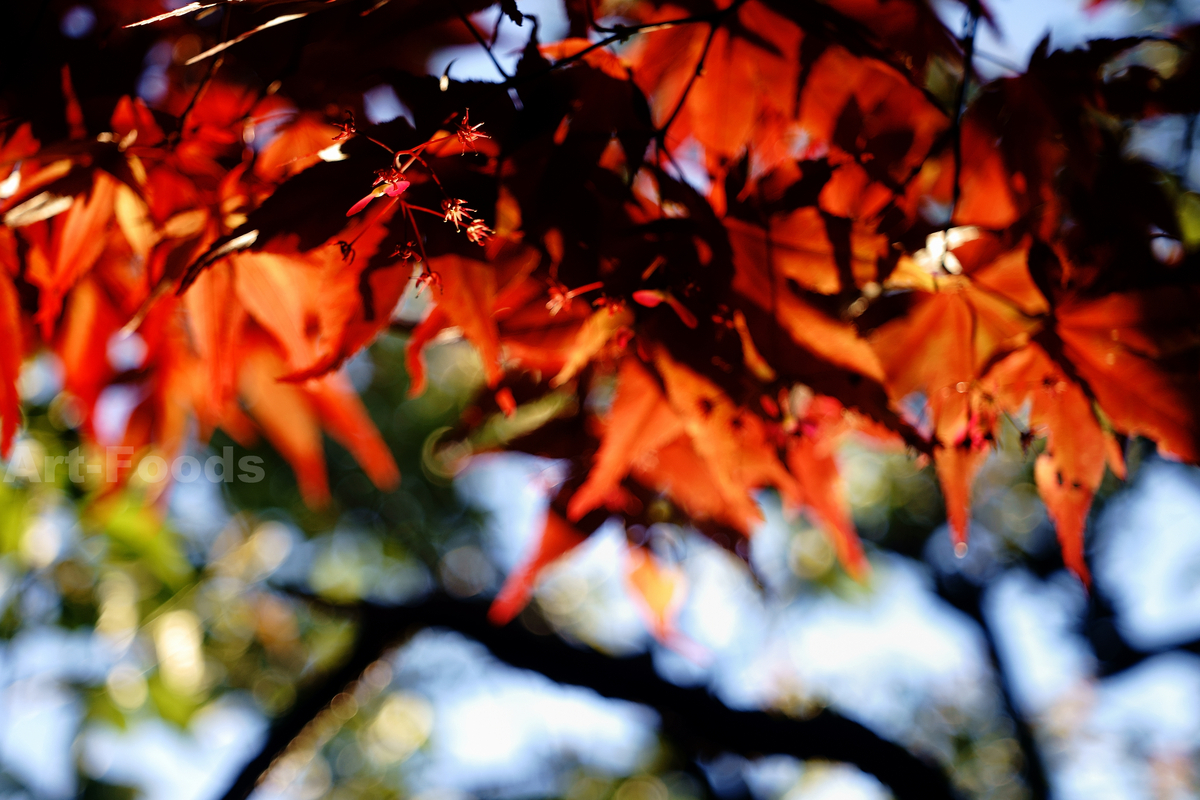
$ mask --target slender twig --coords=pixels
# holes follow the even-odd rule
[[[443,219],[445,215],[441,212],[421,206],[412,204],[407,204],[409,209],[426,213]]]
[[[611,29],[596,28],[603,31],[614,30],[611,35],[569,56],[559,59],[542,70],[532,74],[514,76],[500,86],[507,88],[528,80],[543,76],[551,71],[559,69],[581,60],[594,51],[625,40],[636,34],[664,30],[691,24],[710,23],[727,15],[731,8],[741,5],[744,0],[739,0],[729,8],[709,13],[651,23],[615,26]]]
[[[471,21],[469,17],[455,4],[457,14],[479,44],[483,47],[492,63],[503,78],[507,80],[510,78],[509,74],[502,68],[487,41]]]
[[[456,133],[450,133],[443,136],[428,140],[411,149],[395,151],[388,150],[394,154],[393,166],[402,173],[406,172],[413,164],[418,161],[428,168],[427,164],[421,159],[420,154],[433,145],[455,138]],[[407,161],[401,164],[402,157],[408,157]],[[450,116],[454,118],[457,114]]]
[[[498,13],[490,44],[490,48],[494,48],[497,42],[502,22],[505,16],[505,12],[502,6],[498,8]]]
[[[422,236],[411,208],[407,203],[403,203],[403,207],[414,230],[415,238],[421,253],[423,263],[426,270],[430,270],[428,257],[425,250]]]
[[[681,111],[695,83],[703,72],[704,64],[720,24],[719,22],[711,22],[709,33],[696,66],[685,87],[674,109],[660,129],[655,134],[661,141],[665,142],[667,132]]]
[[[366,140],[371,142],[381,147],[394,156],[395,152],[392,148],[385,144],[371,137],[364,134],[358,134],[363,136]]]
[[[629,25],[620,24],[609,27],[602,26],[592,17],[592,25],[596,30],[622,37],[627,37],[633,34],[667,29],[685,24],[690,24],[698,22],[711,22],[718,18],[724,17],[728,12],[727,8],[714,12],[667,20]]]
[[[958,90],[955,106],[955,116],[953,122],[953,174],[952,199],[949,214],[943,233],[944,238],[948,236],[949,229],[953,227],[955,216],[961,197],[962,145],[962,121],[965,113],[969,86],[971,79],[975,37],[979,15],[979,10],[972,8],[969,14],[963,41],[964,56],[963,61],[963,75]],[[949,250],[947,239],[942,250],[942,268]]]
[[[179,134],[180,140],[185,132],[188,117],[196,104],[208,87],[223,64],[224,56],[223,53],[214,60],[210,62],[205,75],[181,116],[179,126]],[[228,39],[232,10],[232,6],[224,8],[220,34],[221,42]]]
[[[979,17],[978,12],[972,10],[968,21],[964,41],[963,76],[958,90],[955,107],[953,154],[954,158],[952,198],[949,221],[952,224],[961,196],[962,144],[962,123],[966,108],[969,87],[973,70],[972,65],[976,29]]]
[[[449,196],[436,173],[420,155],[418,152],[413,152],[408,163],[400,171],[405,172],[412,164],[414,160],[422,165],[429,174],[442,194],[444,198],[449,199]]]

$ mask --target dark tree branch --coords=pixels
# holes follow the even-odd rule
[[[388,610],[371,604],[344,610],[358,615],[358,634],[353,650],[343,665],[327,675],[301,695],[293,707],[271,726],[267,739],[257,755],[245,765],[223,796],[223,800],[245,800],[265,775],[273,762],[301,732],[303,728],[327,706],[337,694],[353,681],[391,645],[399,638],[399,632],[388,624]]]
[[[1134,646],[1122,635],[1116,623],[1117,612],[1103,586],[1097,580],[1089,589],[1087,611],[1082,630],[1098,660],[1097,676],[1109,677],[1134,667],[1152,657],[1170,652],[1181,651],[1200,654],[1200,639],[1176,642],[1159,647],[1145,649]]]
[[[981,608],[982,588],[959,575],[940,575],[937,584],[938,594],[949,603],[972,618],[980,627],[986,643],[1006,712],[1014,724],[1016,741],[1020,747],[1023,758],[1021,776],[1030,792],[1031,800],[1048,800],[1050,793],[1044,765],[1032,729],[1016,707],[1010,682],[999,655],[994,636]]]
[[[536,635],[517,622],[499,628],[487,621],[487,602],[459,601],[436,595],[410,606],[385,607],[367,603],[344,608],[359,617],[359,637],[346,663],[309,690],[289,714],[277,721],[260,753],[245,766],[222,800],[245,800],[269,767],[304,726],[388,647],[420,628],[435,627],[456,631],[485,645],[496,658],[514,667],[535,671],[557,682],[590,688],[603,696],[647,705],[660,713],[663,733],[698,759],[726,752],[752,757],[780,753],[803,759],[827,759],[853,764],[888,785],[898,800],[935,800],[956,797],[944,772],[858,723],[827,710],[803,720],[761,711],[742,711],[729,708],[703,688],[684,688],[659,677],[648,653],[632,658],[610,658],[592,650],[573,647],[554,635]]]

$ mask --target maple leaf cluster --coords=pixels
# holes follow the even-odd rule
[[[535,26],[514,75],[497,85],[420,74],[405,55],[377,55],[362,43],[391,32],[447,45],[471,40],[471,19],[398,1],[378,4],[331,3],[255,27],[204,52],[267,71],[272,35],[301,16],[327,14],[324,39],[303,48],[287,78],[265,90],[211,73],[198,86],[180,78],[156,110],[123,96],[104,119],[85,116],[63,71],[67,140],[40,144],[27,126],[8,125],[0,165],[20,176],[0,206],[0,321],[7,346],[0,361],[0,412],[6,449],[21,417],[15,387],[23,356],[47,346],[58,354],[90,442],[96,397],[114,382],[139,386],[141,400],[122,436],[142,454],[178,452],[192,419],[204,437],[219,427],[241,442],[261,433],[291,462],[309,502],[326,499],[321,430],[345,444],[379,487],[395,486],[400,474],[339,366],[387,327],[417,263],[435,308],[408,333],[408,366],[413,394],[425,389],[425,349],[450,335],[462,335],[477,349],[488,388],[465,413],[446,458],[500,446],[567,460],[570,474],[553,499],[541,543],[499,594],[492,617],[501,622],[519,612],[539,571],[614,514],[631,526],[685,521],[732,549],[762,520],[755,493],[768,487],[821,525],[850,575],[869,569],[843,491],[836,452],[849,436],[908,451],[936,465],[955,542],[966,546],[972,480],[1008,418],[1044,443],[1034,474],[1071,570],[1087,581],[1083,536],[1089,508],[1106,470],[1124,477],[1123,443],[1141,435],[1174,459],[1200,461],[1200,292],[1193,192],[1123,150],[1133,121],[1200,111],[1194,28],[1164,39],[1101,41],[1068,53],[1037,49],[1026,72],[981,84],[969,66],[973,40],[950,31],[922,0],[845,0],[568,4],[574,37],[540,45]],[[664,639],[683,578],[647,551],[634,549],[628,573]],[[355,128],[346,95],[382,73],[414,119]],[[118,371],[105,349],[122,330],[148,343],[142,363]],[[247,134],[275,127],[273,140],[254,150]],[[153,24],[181,27],[188,7]]]

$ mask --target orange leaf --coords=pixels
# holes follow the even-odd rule
[[[862,150],[874,154],[874,150],[892,149],[894,141],[905,141],[908,145],[899,153],[888,153],[889,174],[896,180],[902,180],[924,160],[936,137],[948,124],[947,116],[892,67],[874,59],[855,56],[840,45],[827,47],[814,64],[800,96],[799,123],[809,142],[809,150],[815,154],[832,147],[845,152]]]
[[[866,170],[856,162],[851,161],[835,169],[830,179],[822,189],[818,198],[820,207],[823,211],[836,216],[860,219],[873,217],[881,211],[893,197],[892,192],[882,183],[872,181]]]
[[[568,518],[575,521],[602,504],[613,506],[619,497],[619,486],[635,462],[676,438],[683,430],[683,424],[667,403],[660,387],[639,360],[628,356],[622,362],[617,381],[616,396],[609,415],[602,441],[586,480],[575,493],[568,504]]]
[[[1036,484],[1056,527],[1066,563],[1086,584],[1088,577],[1083,557],[1084,526],[1093,497],[1102,480],[1108,447],[1105,435],[1083,390],[1054,363],[1040,346],[1033,344],[1008,356],[990,371],[984,383],[1001,407],[1017,414],[1029,400],[1031,431],[1048,436],[1046,453],[1040,455],[1035,466]]]
[[[132,99],[126,94],[118,102],[110,118],[113,132],[118,142],[126,142],[131,133],[137,132],[135,137],[127,144],[142,147],[150,147],[161,143],[165,138],[152,113],[140,98]]]
[[[585,537],[552,510],[548,510],[542,532],[535,548],[530,551],[522,562],[510,573],[489,609],[488,616],[490,621],[497,625],[504,625],[513,619],[527,604],[541,572],[550,564],[585,541]]]
[[[430,268],[440,276],[442,281],[442,293],[438,299],[438,306],[452,325],[460,327],[464,335],[479,351],[489,386],[496,386],[503,374],[500,364],[499,337],[495,320],[492,315],[496,291],[495,268],[488,263],[451,254],[431,259]]]
[[[675,620],[686,597],[687,587],[686,577],[680,567],[664,565],[650,552],[642,548],[632,548],[627,551],[626,562],[626,576],[649,628],[654,637],[663,642],[669,642],[676,637]]]
[[[28,280],[42,290],[37,318],[45,337],[49,338],[61,309],[63,296],[95,263],[103,251],[107,242],[107,226],[113,214],[116,181],[105,173],[98,170],[93,173],[93,184],[88,196],[77,196],[68,210],[47,223],[52,226],[52,239],[48,250],[43,252],[43,258],[29,258]]]
[[[1086,584],[1090,583],[1090,576],[1084,557],[1084,534],[1087,517],[1093,500],[1094,491],[1065,477],[1052,456],[1042,453],[1035,462],[1035,479],[1040,495],[1046,504],[1048,513],[1054,522],[1066,566]]]
[[[557,375],[565,368],[581,343],[580,337],[584,324],[594,312],[586,303],[578,301],[562,306],[556,314],[547,305],[545,284],[539,280],[527,278],[502,292],[496,301],[496,318],[506,363],[519,367],[534,374]]]
[[[884,375],[879,358],[868,342],[860,336],[853,326],[832,317],[801,299],[788,286],[788,276],[778,270],[771,270],[765,259],[738,263],[733,282],[733,289],[762,309],[774,313],[778,322],[791,336],[796,343],[829,362],[882,382]]]
[[[0,167],[10,166],[23,159],[32,156],[38,151],[40,144],[32,135],[32,127],[30,123],[26,122],[19,126],[11,136],[6,137],[0,132]],[[10,173],[6,171],[0,170],[0,174],[4,174],[6,179]]]
[[[19,377],[23,352],[23,338],[19,300],[16,290],[7,274],[3,272],[0,276],[0,340],[6,342],[0,350],[0,458],[8,458],[16,431],[21,422],[20,398],[17,389],[17,381]]]
[[[623,304],[609,303],[592,313],[580,327],[563,367],[550,383],[552,387],[560,386],[572,378],[598,354],[619,331],[633,324],[633,314]]]
[[[713,470],[699,454],[688,436],[681,435],[633,464],[631,474],[641,484],[664,494],[680,507],[690,518],[699,522],[711,520],[748,536],[753,524],[761,519],[761,513],[753,499],[747,494],[727,496],[718,482]]]
[[[945,443],[954,443],[960,439],[967,423],[969,403],[968,390],[974,379],[978,359],[972,345],[974,330],[972,308],[961,292],[945,291],[920,298],[906,317],[889,323],[876,331],[871,341],[887,373],[886,386],[895,403],[916,391],[924,392],[928,401],[936,438]]]
[[[261,331],[247,335],[248,342],[239,373],[239,389],[247,410],[275,448],[290,464],[296,475],[300,493],[310,507],[326,506],[330,498],[325,469],[324,453],[318,416],[307,394],[298,386],[278,381],[276,377],[285,370],[285,364],[275,345]]]
[[[1019,213],[1008,178],[1008,170],[998,149],[992,142],[986,130],[974,120],[974,115],[968,114],[961,127],[962,166],[959,182],[961,195],[953,216],[957,225],[975,225],[996,230],[1007,228],[1017,220]]]
[[[410,394],[418,397],[425,389],[424,347],[446,327],[457,326],[479,351],[489,386],[494,388],[503,376],[500,360],[500,340],[494,311],[519,305],[528,299],[531,284],[524,279],[538,264],[539,254],[534,248],[522,247],[502,253],[496,262],[488,263],[452,254],[431,258],[430,267],[440,278],[442,287],[440,295],[436,295],[437,305],[427,318],[413,330],[407,345],[406,363],[411,380]]]
[[[1113,294],[1097,300],[1064,302],[1056,309],[1058,321],[1057,331],[1064,344],[1064,351],[1117,429],[1128,435],[1143,435],[1157,442],[1162,453],[1193,463],[1200,459],[1200,402],[1200,377],[1191,369],[1171,366],[1171,359],[1196,348],[1193,319],[1200,297],[1194,289],[1165,288],[1130,294]]]
[[[734,264],[739,269],[762,269],[754,265],[770,263],[771,267],[782,276],[793,280],[804,289],[822,294],[835,294],[843,289],[832,244],[829,239],[824,219],[816,207],[803,207],[787,214],[772,216],[765,231],[760,227],[732,218],[724,220],[734,252]],[[889,248],[887,237],[860,223],[854,223],[851,233],[851,270],[857,282],[864,284],[876,278],[876,262],[887,254]]]
[[[351,264],[344,258],[337,241],[329,241],[307,252],[296,252],[290,239],[281,238],[272,242],[263,251],[239,253],[231,257],[235,267],[235,283],[238,299],[258,322],[275,336],[287,355],[289,370],[296,377],[311,377],[324,373],[340,364],[385,324],[391,307],[380,313],[379,304],[375,303],[373,325],[351,325],[364,317],[359,278],[386,235],[385,223],[395,209],[363,224],[351,224],[344,234],[352,238],[365,227],[355,244],[356,256]],[[382,293],[384,300],[399,296],[395,290]]]
[[[737,405],[712,382],[671,358],[664,348],[659,348],[655,354],[655,363],[663,378],[669,402],[681,420],[694,448],[706,464],[719,489],[720,494],[730,509],[741,508],[741,524],[736,526],[746,534],[752,524],[762,518],[751,496],[752,491],[765,486],[777,486],[785,495],[796,492],[795,481],[780,462],[774,445],[770,442],[765,424],[759,416]]]
[[[95,400],[114,373],[107,356],[107,344],[112,334],[120,328],[124,320],[108,295],[93,275],[84,277],[70,294],[55,340],[55,349],[63,364],[64,374],[64,390],[79,399],[84,415],[84,432],[90,431],[91,413]]]
[[[326,123],[321,114],[306,112],[300,114],[282,129],[278,134],[259,154],[254,166],[254,174],[267,181],[279,182],[321,162],[320,153],[334,145],[334,140],[341,130]]]
[[[786,456],[789,467],[799,482],[803,502],[815,512],[819,523],[833,545],[840,561],[848,574],[859,580],[864,579],[869,571],[869,564],[865,557],[851,517],[849,505],[844,493],[844,487],[832,449],[835,440],[827,433],[822,436],[805,435],[789,438]]]
[[[965,553],[969,524],[972,487],[974,479],[988,453],[986,448],[965,444],[946,447],[939,445],[935,447],[933,452],[936,470],[945,500],[952,540],[958,553]]]
[[[1030,275],[1028,267],[1029,241],[1024,241],[1019,247],[1001,255],[979,268],[965,267],[973,288],[984,290],[1008,302],[1023,314],[1033,317],[1048,313],[1049,305]]]
[[[1024,246],[971,273],[970,278],[958,277],[938,278],[933,292],[921,293],[908,314],[877,329],[870,339],[887,373],[886,388],[895,403],[914,392],[921,391],[927,396],[936,438],[943,444],[957,444],[964,436],[969,419],[971,392],[980,373],[996,356],[1025,345],[1041,323],[1027,314],[1046,310],[1045,302],[1028,276]]]
[[[1019,413],[1027,401],[1031,401],[1029,409],[1030,428],[1034,433],[1048,435],[1047,451],[1054,459],[1056,466],[1071,483],[1078,483],[1093,491],[1099,487],[1104,471],[1106,446],[1102,429],[1092,410],[1092,404],[1079,385],[1068,378],[1037,343],[1031,345],[1006,357],[989,372],[984,384],[1000,405],[1011,413]]]
[[[760,42],[730,34],[728,24],[715,29],[701,76],[695,79],[682,109],[672,124],[667,142],[671,147],[691,136],[702,145],[714,167],[722,160],[733,160],[753,141],[755,155],[768,165],[789,158],[789,147],[785,137],[792,112],[799,70],[800,28],[757,2],[738,7],[737,23],[755,32]],[[708,27],[688,25],[661,31],[636,43],[632,58],[635,80],[651,100],[654,121],[661,126],[672,112],[693,75],[709,34]],[[677,17],[678,10],[664,6],[651,20]]]
[[[202,364],[201,370],[205,376],[201,417],[219,418],[236,393],[238,363],[230,354],[237,352],[246,315],[245,309],[236,296],[233,264],[223,260],[201,273],[183,297],[183,302],[188,312],[187,321],[193,344]]]
[[[391,452],[368,415],[358,395],[344,374],[333,372],[318,379],[305,381],[302,386],[314,405],[323,426],[333,438],[345,447],[355,458],[375,485],[382,490],[391,491],[400,484],[400,473]]]

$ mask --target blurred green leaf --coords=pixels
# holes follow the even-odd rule
[[[177,590],[187,583],[194,571],[181,549],[178,535],[154,508],[145,506],[141,499],[126,491],[118,496],[98,503],[91,509],[112,546],[114,555],[137,561],[169,588]]]
[[[1185,192],[1180,194],[1177,203],[1177,211],[1182,239],[1185,249],[1190,252],[1200,249],[1200,194],[1193,192]]]

